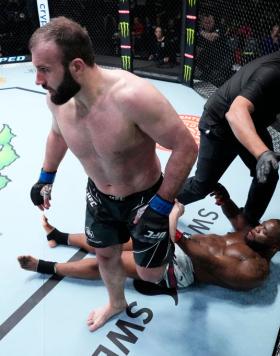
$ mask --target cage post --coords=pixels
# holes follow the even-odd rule
[[[130,17],[130,7],[129,0],[119,0],[119,24],[120,42],[122,69],[132,72],[133,70],[133,62],[132,55],[131,40]]]
[[[191,87],[193,82],[193,76],[194,68],[195,60],[194,62],[195,50],[196,36],[198,4],[198,0],[186,0],[185,23],[185,31],[184,36],[185,40],[183,73],[183,81],[186,85]]]

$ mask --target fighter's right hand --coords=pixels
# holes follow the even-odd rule
[[[217,183],[212,193],[210,193],[210,196],[214,196],[216,201],[216,205],[221,206],[225,204],[225,202],[229,200],[230,198],[230,196],[227,190],[222,184],[218,183]]]
[[[55,178],[56,172],[47,172],[42,169],[41,172],[38,182],[34,184],[32,188],[31,189],[30,196],[33,203],[36,207],[37,205],[40,210],[48,209],[50,207],[51,193],[53,183]]]
[[[280,153],[274,152],[270,150],[266,150],[268,151],[263,152],[258,159],[256,167],[257,178],[259,183],[265,183],[267,180],[267,178],[271,171],[271,169],[277,170],[279,166],[278,160],[279,162],[280,158]]]

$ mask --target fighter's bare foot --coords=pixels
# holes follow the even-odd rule
[[[109,304],[94,310],[90,313],[88,317],[87,322],[88,327],[91,332],[96,330],[102,326],[111,318],[115,315],[116,315],[122,312],[126,309],[127,305],[121,306],[117,308],[113,307]]]
[[[40,261],[32,256],[28,255],[24,255],[22,256],[18,256],[18,261],[21,267],[22,268],[26,270],[33,271],[37,271],[38,263]]]
[[[42,215],[42,225],[45,230],[47,234],[47,235],[51,233],[55,228],[50,224],[49,225],[48,218],[44,215]],[[54,240],[48,240],[49,247],[51,247],[52,248],[57,246],[57,242]]]

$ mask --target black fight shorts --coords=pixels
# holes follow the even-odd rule
[[[157,267],[162,265],[169,260],[170,254],[172,249],[169,237],[159,242],[144,243],[133,238],[133,234],[135,225],[133,222],[138,209],[147,204],[153,196],[158,191],[163,179],[162,175],[155,185],[145,191],[140,192],[124,197],[119,197],[107,195],[99,191],[93,182],[89,177],[88,181],[86,195],[87,205],[86,210],[85,231],[87,238],[87,243],[96,248],[103,248],[118,244],[122,244],[129,241],[130,237],[132,237],[134,257],[136,263],[140,266],[148,268]]]

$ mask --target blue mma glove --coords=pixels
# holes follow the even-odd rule
[[[48,195],[50,201],[51,197],[51,193],[52,185],[54,181],[56,173],[57,172],[47,172],[42,169],[40,175],[38,182],[34,184],[32,188],[31,189],[30,196],[32,201],[35,206],[42,205],[44,202],[44,195]]]
[[[173,207],[173,203],[170,202],[163,199],[158,195],[155,195],[150,201],[148,205],[141,216],[141,217],[135,228],[134,238],[139,241],[143,242],[154,243],[163,240],[168,237],[169,233],[169,215]]]

